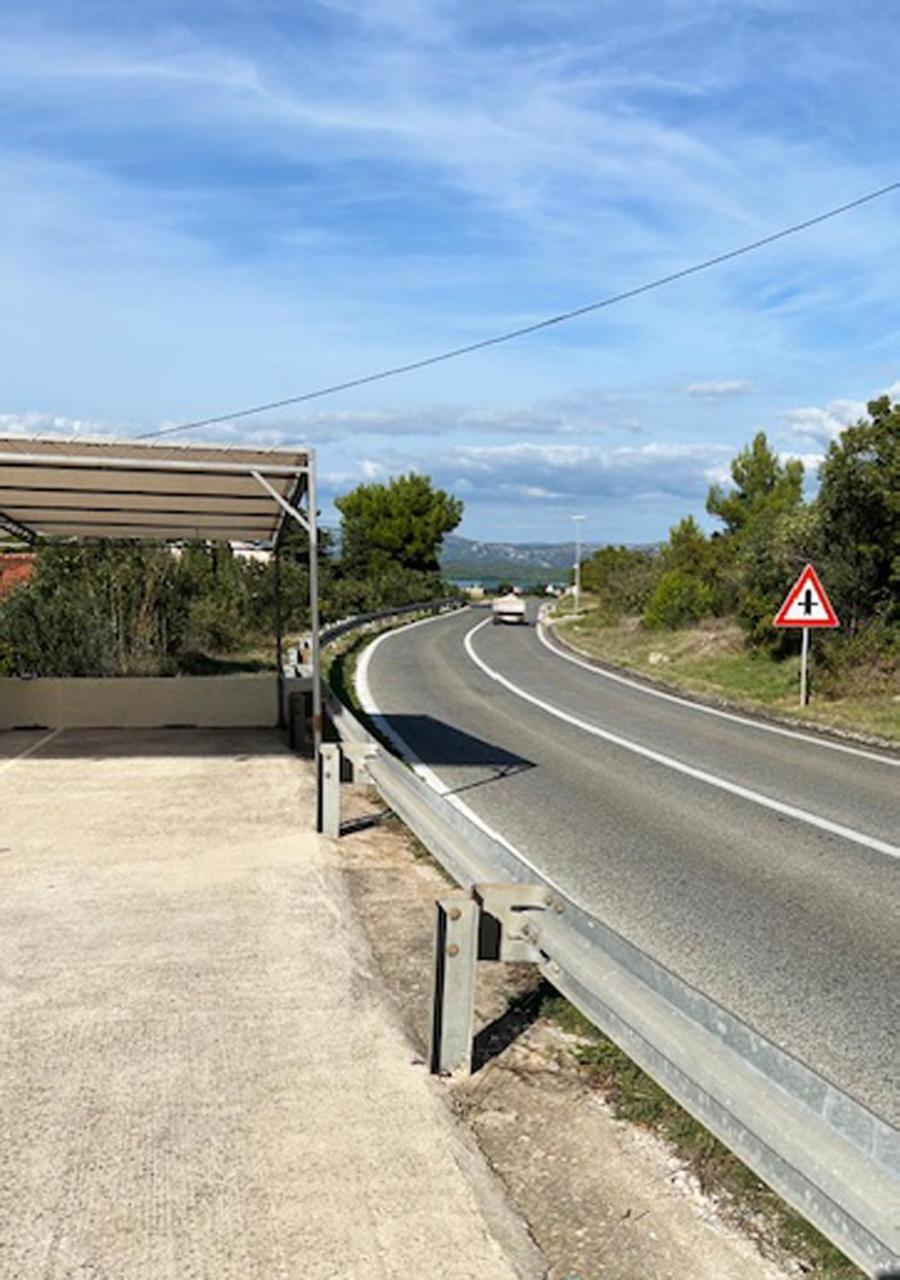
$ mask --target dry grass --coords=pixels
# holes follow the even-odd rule
[[[638,618],[627,618],[612,626],[596,612],[585,612],[578,619],[566,618],[559,623],[559,635],[582,653],[653,678],[675,689],[691,692],[746,710],[766,710],[782,716],[896,742],[900,741],[900,671],[883,665],[876,671],[857,670],[836,695],[834,683],[821,674],[818,690],[815,664],[811,671],[812,702],[805,709],[799,706],[799,654],[778,661],[765,652],[746,650],[742,630],[726,620],[713,620],[679,631],[647,631]]]
[[[665,1140],[728,1219],[755,1238],[763,1251],[799,1266],[801,1273],[815,1280],[860,1280],[863,1273],[764,1183],[706,1129],[695,1120],[622,1051],[564,998],[554,997],[545,1002],[542,1012],[580,1040],[575,1056],[619,1119],[647,1128]]]

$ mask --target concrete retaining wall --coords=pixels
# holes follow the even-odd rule
[[[51,728],[161,727],[167,725],[191,725],[199,727],[273,727],[277,722],[277,679],[274,673],[242,676],[116,678],[106,679],[42,678],[31,680],[0,678],[0,730],[36,726]]]

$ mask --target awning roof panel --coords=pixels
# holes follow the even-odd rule
[[[33,534],[49,537],[128,538],[171,540],[274,541],[284,518],[284,510],[255,476],[262,476],[283,499],[296,507],[307,488],[310,459],[309,450],[255,449],[217,445],[158,445],[129,441],[85,441],[54,438],[0,437],[0,524],[16,525]]]

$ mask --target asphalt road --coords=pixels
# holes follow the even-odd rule
[[[900,1125],[900,775],[896,760],[865,749],[856,752],[716,716],[620,683],[569,662],[541,644],[535,626],[492,628],[483,609],[469,611],[386,635],[367,662],[368,695],[415,754],[466,804],[604,922],[895,1125]]]

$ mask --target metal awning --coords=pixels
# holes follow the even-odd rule
[[[284,520],[295,513],[309,486],[311,456],[309,450],[261,449],[215,445],[162,445],[124,441],[87,441],[42,437],[0,437],[0,526],[25,539],[49,537],[276,542]]]
[[[309,597],[311,644],[313,735],[316,757],[323,738],[319,640],[317,516],[314,455],[309,449],[254,449],[241,446],[156,444],[123,440],[92,441],[54,437],[0,437],[0,528],[30,543],[39,538],[135,539],[174,542],[197,540],[270,544],[275,550],[279,715],[284,713],[280,571],[278,553],[287,520],[296,520],[309,534]],[[321,800],[317,822],[321,831]]]

